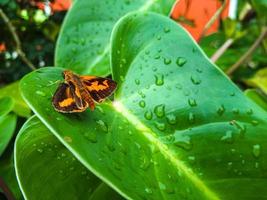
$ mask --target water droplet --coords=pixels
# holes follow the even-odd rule
[[[253,126],[256,126],[260,123],[256,120],[252,120],[251,123]]]
[[[217,114],[220,116],[222,116],[225,111],[225,109],[224,105],[220,105],[220,106],[217,110]]]
[[[157,40],[161,40],[161,36],[159,34],[157,37]]]
[[[233,133],[230,129],[229,132],[228,130],[222,138],[221,136],[221,141],[223,141],[229,143],[233,143]]]
[[[153,114],[152,111],[149,110],[144,113],[144,116],[147,120],[151,120],[153,118]]]
[[[186,59],[182,57],[178,57],[176,61],[177,66],[181,67],[185,65],[187,61]]]
[[[40,153],[43,153],[43,149],[39,148],[36,150]]]
[[[144,108],[146,105],[145,101],[143,100],[142,99],[139,103],[139,106],[142,108]]]
[[[164,58],[164,64],[167,65],[171,64],[172,60],[168,58]]]
[[[97,136],[95,132],[87,132],[85,133],[84,134],[85,138],[89,140],[90,142],[95,143],[97,142]]]
[[[195,70],[199,73],[202,73],[204,71],[200,68],[198,68]]]
[[[145,192],[148,194],[152,194],[153,192],[151,188],[145,188]]]
[[[195,163],[195,159],[196,161],[195,156],[188,156],[188,159],[191,164]]]
[[[165,33],[169,33],[170,32],[170,28],[169,27],[165,27],[164,30]]]
[[[165,123],[156,122],[155,125],[158,130],[163,131],[167,128],[166,127]]]
[[[175,140],[175,139],[174,135],[170,135],[166,136],[167,141],[170,142],[174,142]]]
[[[174,114],[171,114],[167,115],[166,119],[167,117],[167,122],[172,125],[176,124],[177,120],[175,115]]]
[[[135,83],[136,85],[140,85],[140,80],[139,79],[135,79]]]
[[[192,83],[196,85],[198,85],[202,82],[201,81],[197,76],[193,76],[192,74],[191,79]]]
[[[258,169],[259,167],[259,163],[257,162],[255,162],[255,168]]]
[[[164,104],[160,104],[160,105],[155,106],[154,111],[157,117],[161,118],[164,117],[165,113],[165,105]]]
[[[175,133],[175,140],[174,144],[178,147],[182,148],[186,150],[190,150],[192,148],[192,144],[190,140],[190,137],[185,135],[183,135],[180,133],[175,132],[174,135]]]
[[[189,100],[188,98],[188,104],[192,107],[198,106],[197,105],[197,103],[195,99],[190,98]]]
[[[239,109],[235,108],[233,108],[232,111],[234,114],[239,114]]]
[[[248,115],[252,115],[253,114],[253,110],[252,109],[248,109],[247,112]]]
[[[154,57],[154,59],[158,60],[159,58],[160,60],[160,55],[158,54],[157,53]],[[153,71],[156,71],[154,69],[153,67]]]
[[[124,76],[120,76],[120,79],[122,82],[125,81],[125,77]]]
[[[159,181],[159,186],[160,190],[166,190],[166,185],[160,182]]]
[[[139,169],[146,170],[148,169],[150,165],[150,161],[148,157],[146,155],[145,157],[145,152],[142,152],[140,155],[139,159],[140,163],[139,167],[141,168]]]
[[[253,146],[253,150],[252,151],[253,155],[257,158],[260,156],[261,150],[261,146],[258,144],[254,145]]]
[[[64,138],[63,138],[67,143],[71,143],[72,142],[72,138],[68,136],[64,136]]]
[[[162,86],[164,83],[164,78],[163,74],[159,74],[155,75],[155,84],[158,86]]]
[[[101,120],[97,120],[96,122],[102,131],[103,130],[104,132],[108,132],[108,126],[105,122]]]
[[[42,91],[37,90],[36,93],[36,94],[41,96],[44,97],[47,95]]]
[[[189,121],[190,123],[194,123],[195,121],[195,116],[191,111],[189,114]]]
[[[231,92],[230,95],[230,96],[234,97],[232,96],[235,96],[235,92]]]

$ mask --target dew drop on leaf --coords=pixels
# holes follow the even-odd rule
[[[169,27],[165,27],[164,30],[165,33],[169,33],[170,32],[170,28]]]
[[[175,115],[174,114],[170,114],[166,116],[167,120],[167,122],[171,125],[172,125],[176,124],[177,120]]]
[[[37,90],[35,93],[40,96],[45,97],[47,95],[42,91]]]
[[[95,132],[87,132],[85,133],[84,134],[85,138],[89,140],[90,142],[95,143],[97,142],[97,136]]]
[[[144,115],[145,119],[150,120],[153,118],[153,114],[152,111],[149,110],[145,112]]]
[[[178,57],[176,61],[177,66],[180,67],[184,66],[186,64],[187,60],[186,59],[182,57]]]
[[[143,100],[142,99],[139,103],[139,106],[142,108],[144,108],[146,105],[145,101]]]
[[[221,141],[223,141],[227,143],[233,143],[233,132],[231,130],[227,130],[229,131],[226,131],[225,135],[221,137]]]
[[[192,83],[196,85],[198,85],[202,82],[201,81],[197,76],[193,76],[192,74],[191,79]]]
[[[197,105],[197,103],[195,99],[190,98],[189,100],[188,98],[188,104],[192,107],[198,106]]]
[[[135,83],[136,85],[140,85],[140,80],[139,79],[135,79]]]
[[[239,109],[237,108],[233,108],[232,111],[234,114],[239,114]]]
[[[152,194],[153,192],[151,188],[145,188],[145,192],[148,194]]]
[[[39,148],[37,150],[40,154],[43,153],[43,149]]]
[[[190,140],[190,137],[185,135],[183,135],[179,133],[175,133],[175,139],[174,144],[178,147],[182,148],[186,150],[188,150],[192,149],[192,144]]]
[[[222,116],[225,111],[225,109],[224,105],[220,105],[218,109],[217,110],[217,114],[220,116]]]
[[[260,155],[261,151],[261,146],[259,144],[256,144],[254,145],[253,146],[252,152],[253,154],[257,159]]]
[[[190,123],[194,123],[195,121],[195,116],[191,111],[189,114],[189,118],[188,118]]]
[[[108,125],[102,120],[96,120],[96,122],[100,129],[104,131],[104,132],[108,132]]]
[[[162,104],[155,106],[154,111],[154,113],[155,113],[157,117],[161,118],[164,117],[165,113],[165,105],[163,104]]]
[[[155,75],[155,84],[158,86],[162,86],[164,83],[164,78],[163,74],[159,74]]]
[[[171,64],[172,60],[168,58],[164,58],[164,64],[167,65]]]
[[[155,125],[158,130],[163,131],[167,128],[166,127],[165,123],[156,122]]]

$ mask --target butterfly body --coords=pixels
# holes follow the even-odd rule
[[[93,111],[95,107],[95,102],[99,103],[112,94],[116,88],[117,85],[115,81],[111,80],[111,79],[93,76],[80,76],[68,70],[63,71],[64,83],[61,83],[55,93],[52,99],[52,103],[54,107],[58,112],[67,113],[81,112],[85,111],[88,107]]]

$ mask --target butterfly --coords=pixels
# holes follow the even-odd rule
[[[93,111],[95,107],[95,102],[100,103],[113,93],[117,87],[117,83],[111,79],[94,76],[84,75],[81,76],[76,74],[69,70],[65,70],[63,73],[64,83],[60,84],[52,98],[52,104],[55,110],[62,113],[70,113],[81,112],[85,111],[89,107]]]

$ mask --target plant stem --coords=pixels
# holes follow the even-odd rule
[[[224,53],[233,43],[234,41],[234,39],[230,38],[228,39],[227,39],[223,45],[212,55],[211,60],[215,63]]]
[[[10,200],[15,200],[15,199],[13,195],[6,184],[5,183],[0,176],[0,187],[4,193],[7,199]]]
[[[0,9],[0,15],[4,22],[7,26],[15,42],[16,47],[16,51],[22,60],[31,70],[35,70],[36,68],[32,63],[26,56],[23,50],[22,49],[20,40],[16,32],[15,28],[12,24],[7,16],[1,8]]]
[[[242,65],[253,53],[260,45],[263,40],[267,37],[267,26],[266,26],[264,27],[263,27],[261,32],[259,36],[256,40],[243,56],[233,65],[228,69],[226,73],[229,75],[230,75]]]
[[[214,23],[220,16],[226,6],[227,0],[223,0],[223,2],[220,8],[218,9],[205,26],[200,36],[200,41],[203,37],[204,36],[205,36],[207,32]]]

